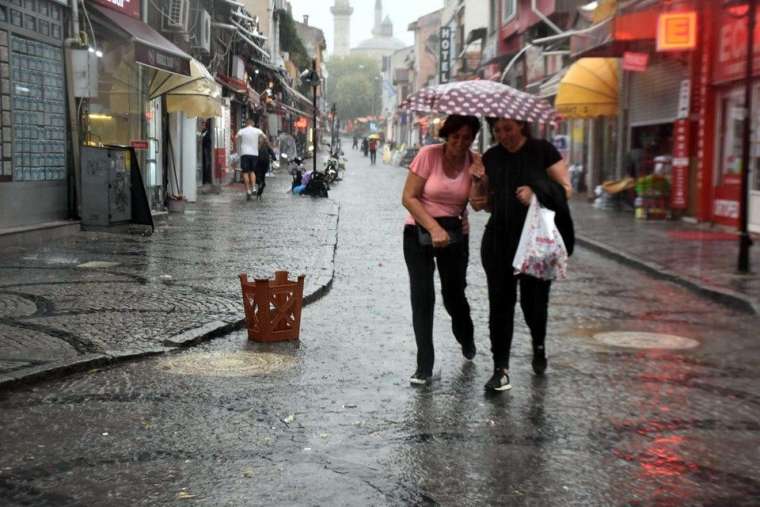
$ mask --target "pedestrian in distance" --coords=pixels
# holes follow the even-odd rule
[[[376,162],[378,143],[378,138],[371,138],[368,143],[368,147],[370,156],[370,164],[375,166]]]
[[[529,124],[508,119],[487,119],[493,135],[498,143],[483,154],[483,165],[472,165],[470,170],[473,180],[470,202],[474,210],[487,210],[491,214],[482,239],[481,256],[487,280],[489,300],[489,330],[494,368],[494,373],[484,387],[491,391],[504,391],[510,389],[509,365],[518,284],[520,291],[520,305],[531,334],[533,354],[532,367],[536,375],[543,375],[547,367],[545,344],[551,281],[524,275],[514,275],[512,264],[532,197],[536,196],[541,205],[556,212],[555,223],[564,241],[568,254],[572,254],[574,243],[573,225],[567,201],[571,193],[567,166],[557,149],[549,141],[531,138]]]
[[[450,115],[443,124],[438,135],[445,139],[445,143],[427,146],[420,150],[411,164],[402,195],[402,203],[409,212],[403,231],[403,250],[409,276],[413,326],[417,349],[417,367],[410,380],[411,385],[429,385],[434,379],[434,357],[433,328],[435,299],[434,272],[437,265],[444,306],[452,321],[452,331],[461,348],[462,353],[467,360],[472,360],[476,353],[470,307],[465,295],[467,269],[469,254],[469,228],[466,215],[466,208],[471,188],[470,166],[481,164],[480,157],[469,149],[480,127],[478,119],[472,116]]]
[[[361,152],[362,150],[364,156],[367,157],[368,155],[368,139],[363,137],[361,147]]]
[[[352,148],[352,150],[354,150],[358,149],[359,145],[358,144],[358,137],[357,135],[353,135]]]
[[[246,119],[246,126],[238,131],[235,138],[236,140],[238,154],[240,155],[240,164],[244,182],[247,200],[251,200],[256,182],[256,176],[255,172],[259,150],[259,146],[260,138],[266,138],[263,131],[254,126],[254,122],[252,118]]]
[[[276,160],[275,153],[270,144],[267,137],[260,137],[259,153],[257,160],[255,171],[255,176],[256,196],[259,201],[262,197],[263,192],[266,185],[266,176],[270,168],[271,161]]]

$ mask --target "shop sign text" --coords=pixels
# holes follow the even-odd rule
[[[738,17],[727,8],[722,14],[716,49],[716,65],[714,71],[713,82],[717,83],[745,78],[747,43],[747,15]],[[757,23],[754,33],[754,44],[753,71],[754,75],[760,74],[760,23]]]
[[[649,53],[630,52],[625,52],[623,56],[623,70],[635,72],[645,72],[648,66],[649,56]]]
[[[134,18],[140,19],[141,15],[141,9],[140,0],[94,0],[94,2],[98,4],[116,11]]]
[[[439,63],[439,83],[444,84],[450,82],[451,48],[451,28],[448,26],[444,26],[440,28],[440,40]]]
[[[679,119],[674,124],[674,138],[672,170],[671,193],[671,198],[670,207],[673,209],[683,209],[687,208],[688,183],[689,157],[690,135],[690,125],[688,119]]]

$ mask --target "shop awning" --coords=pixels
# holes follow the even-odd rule
[[[555,109],[561,115],[567,118],[592,118],[604,116],[616,116],[618,111],[618,89],[619,60],[615,58],[582,58],[573,63],[559,83],[555,103]]]
[[[150,84],[149,91],[150,98],[154,99],[162,95],[166,95],[167,112],[182,112],[189,117],[214,117],[222,115],[221,99],[222,91],[221,86],[217,84],[213,77],[203,64],[194,59],[190,59],[190,76],[183,76],[175,74],[161,73],[156,74]]]
[[[164,37],[151,27],[139,20],[107,8],[92,4],[91,7],[115,29],[128,35],[134,44],[135,62],[162,71],[187,76],[191,76],[190,63],[191,57]]]

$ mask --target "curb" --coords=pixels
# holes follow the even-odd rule
[[[236,321],[226,322],[216,320],[195,328],[185,330],[162,341],[160,346],[151,350],[129,351],[115,351],[97,354],[91,354],[72,360],[36,367],[17,375],[12,374],[0,375],[0,391],[34,383],[88,370],[166,354],[194,346],[245,328],[245,318]],[[329,279],[309,294],[304,295],[302,305],[304,307],[313,304],[327,295],[331,290],[335,274],[335,258],[337,251],[340,214],[340,204],[334,201],[337,207],[334,224],[335,234],[330,264],[331,268]]]
[[[739,309],[744,312],[760,316],[760,304],[745,295],[732,291],[707,285],[670,271],[655,263],[644,261],[599,242],[580,235],[576,235],[576,243],[586,248],[611,259],[683,287],[697,294],[734,309]]]

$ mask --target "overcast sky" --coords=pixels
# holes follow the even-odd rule
[[[443,7],[444,0],[383,0],[383,20],[387,14],[393,23],[394,31],[394,36],[408,45],[414,44],[413,33],[406,30],[408,25],[423,15]],[[309,15],[309,24],[322,29],[325,35],[328,53],[332,53],[333,47],[333,19],[329,8],[334,4],[334,0],[289,0],[292,6],[294,19],[302,22],[304,13]],[[351,47],[355,47],[361,41],[371,37],[371,32],[374,22],[374,12],[375,0],[349,0],[350,4],[354,9],[351,19]]]

